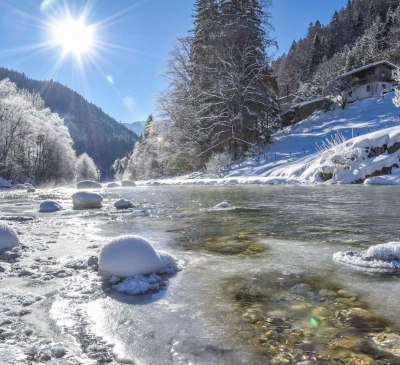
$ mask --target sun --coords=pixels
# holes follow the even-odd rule
[[[54,45],[62,48],[62,54],[65,56],[69,54],[72,54],[79,57],[85,54],[89,54],[93,50],[95,42],[95,27],[88,25],[83,17],[79,18],[74,18],[69,16],[64,19],[54,22],[51,28],[51,32],[52,42]]]

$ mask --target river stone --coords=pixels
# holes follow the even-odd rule
[[[17,232],[10,226],[6,223],[0,221],[0,251],[10,250],[20,245],[19,238]]]

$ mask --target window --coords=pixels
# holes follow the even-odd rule
[[[368,91],[366,92],[371,92],[371,85],[367,85],[366,90]]]
[[[382,75],[382,77],[386,77],[386,74],[383,70]]]

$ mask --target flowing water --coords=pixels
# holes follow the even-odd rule
[[[330,186],[237,186],[232,187],[142,187],[101,191],[106,201],[101,210],[73,211],[70,197],[74,190],[70,188],[46,190],[32,194],[21,191],[0,191],[0,219],[7,221],[19,231],[24,248],[16,263],[9,260],[0,261],[0,294],[4,303],[15,306],[27,295],[37,298],[37,302],[27,305],[28,313],[18,313],[24,325],[1,324],[11,311],[0,307],[0,339],[4,339],[5,347],[0,347],[0,364],[3,354],[14,352],[15,364],[39,361],[50,340],[63,346],[67,354],[50,354],[61,363],[101,364],[105,363],[164,364],[400,364],[400,277],[366,272],[332,262],[332,256],[336,251],[365,249],[374,244],[397,240],[400,236],[400,187]],[[97,255],[102,244],[111,238],[126,234],[139,234],[153,241],[157,249],[168,251],[181,261],[182,271],[167,279],[167,286],[161,291],[139,296],[123,295],[102,282],[95,271],[85,265],[89,256]],[[42,214],[37,212],[40,201],[47,198],[58,199],[66,209],[60,213]],[[132,200],[137,206],[129,211],[116,211],[111,204],[120,197]],[[231,209],[212,209],[223,200],[231,205]],[[43,347],[42,351],[31,351],[32,346]]]

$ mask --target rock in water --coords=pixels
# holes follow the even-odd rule
[[[85,180],[77,183],[76,186],[79,189],[89,189],[102,188],[102,186],[100,183],[93,181],[89,180]]]
[[[108,275],[112,275],[124,278],[131,277],[137,275],[146,275],[158,272],[163,269],[163,263],[158,254],[149,241],[142,237],[132,235],[134,236],[124,236],[111,241],[102,248],[99,259],[99,271],[104,274]]]
[[[117,209],[128,209],[134,207],[134,205],[130,200],[124,199],[120,199],[114,203],[114,207]]]
[[[44,213],[53,212],[59,211],[63,209],[59,203],[55,201],[51,200],[46,200],[42,202],[41,201],[39,213],[40,212]]]
[[[107,188],[117,188],[121,186],[117,183],[113,182],[111,184],[110,182],[107,186]]]
[[[72,197],[74,208],[81,209],[88,209],[101,208],[103,199],[104,198],[100,195],[95,193],[89,192],[78,192],[74,194],[73,193]]]
[[[20,243],[19,240],[17,232],[10,226],[4,222],[0,222],[0,251],[3,251],[13,249],[14,247],[18,247]]]
[[[218,204],[213,208],[216,209],[227,209],[231,208],[231,205],[227,202],[222,202]]]
[[[121,183],[122,186],[125,187],[135,187],[136,185],[136,183],[134,181],[130,180],[123,180]]]

